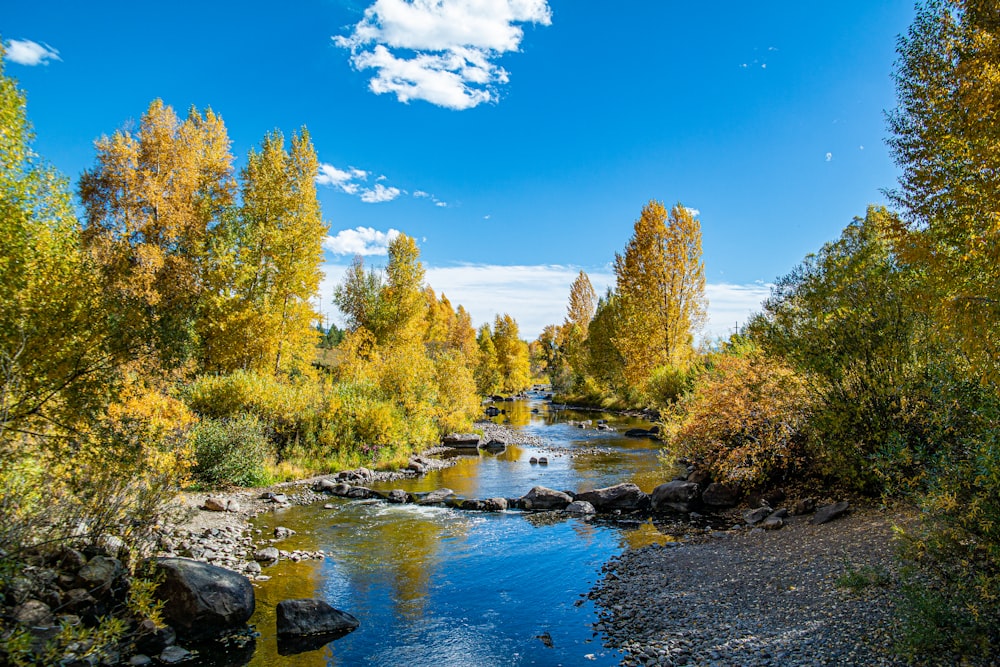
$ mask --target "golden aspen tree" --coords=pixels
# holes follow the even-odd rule
[[[492,341],[496,351],[497,362],[501,378],[501,387],[504,391],[513,392],[518,392],[527,388],[531,383],[530,368],[530,362],[527,343],[520,339],[517,322],[508,314],[504,313],[495,317],[493,328]]]
[[[489,324],[483,323],[477,333],[478,355],[478,363],[475,374],[476,385],[480,395],[489,395],[494,393],[502,387],[502,378],[492,334]]]
[[[82,175],[78,189],[86,216],[84,242],[101,269],[106,293],[125,328],[122,343],[131,349],[144,345],[156,352],[162,361],[179,364],[192,356],[195,342],[194,328],[204,287],[204,273],[211,229],[217,226],[233,199],[235,189],[229,140],[222,119],[210,110],[203,115],[193,108],[185,120],[180,121],[171,107],[156,99],[143,116],[136,132],[121,130],[96,142],[96,165]]]
[[[587,274],[581,270],[571,286],[566,319],[563,325],[563,355],[573,374],[575,383],[581,382],[586,374],[587,356],[586,342],[590,324],[596,310],[597,296]]]
[[[321,276],[322,240],[328,228],[323,221],[316,193],[315,178],[319,165],[308,133],[304,128],[292,136],[288,151],[282,134],[276,131],[265,136],[259,152],[251,150],[242,173],[242,203],[238,216],[240,234],[238,268],[243,273],[235,295],[242,305],[244,316],[239,318],[244,368],[278,372],[302,368],[312,361],[317,335],[313,325],[319,318],[312,301],[317,293]]]
[[[700,224],[688,209],[677,203],[668,214],[662,203],[650,200],[634,225],[634,233],[623,254],[616,254],[615,271],[622,322],[615,342],[625,360],[625,380],[634,388],[641,388],[656,368],[662,366],[685,367],[693,356],[694,332],[703,324],[706,310]]]

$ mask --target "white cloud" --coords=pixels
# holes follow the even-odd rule
[[[338,255],[360,255],[364,256],[377,255],[386,255],[388,246],[391,240],[401,233],[395,229],[390,229],[386,232],[382,232],[369,227],[359,227],[352,229],[340,230],[335,236],[327,236],[323,242],[323,247]]]
[[[685,207],[685,208],[692,217],[696,217],[700,215],[700,210],[696,208],[690,207]]]
[[[370,203],[378,203],[391,201],[399,197],[402,192],[399,188],[393,187],[387,187],[378,182],[372,189],[367,189],[362,192],[360,197],[363,202]]]
[[[827,152],[825,155],[825,161],[829,162],[832,161],[832,157],[833,157],[831,152]]]
[[[557,265],[499,265],[465,264],[456,266],[440,267],[426,266],[426,282],[439,294],[446,294],[453,305],[462,304],[471,315],[476,326],[486,322],[492,323],[496,314],[509,313],[518,323],[521,336],[529,341],[535,339],[547,325],[564,321],[570,288],[581,267]],[[738,324],[742,327],[752,313],[759,311],[761,302],[770,294],[770,286],[761,284],[739,285],[722,283],[706,285],[706,295],[709,301],[708,322],[702,335],[710,340],[730,335]],[[321,289],[322,304],[331,304],[334,287],[341,282],[348,266],[340,264],[329,264],[324,267],[325,277]],[[587,272],[597,294],[603,296],[608,286],[614,285],[614,277],[609,267]]]
[[[30,66],[47,65],[51,60],[60,61],[59,51],[46,44],[42,44],[29,40],[9,40],[6,45],[5,59],[18,64]]]
[[[525,23],[551,25],[551,12],[546,0],[376,0],[365,12],[363,18],[348,36],[333,36],[334,43],[351,51],[351,62],[357,70],[374,69],[376,73],[369,83],[370,90],[377,94],[392,93],[404,104],[412,99],[423,100],[439,106],[459,110],[498,100],[497,86],[508,83],[508,72],[493,62],[505,53],[519,50]]]

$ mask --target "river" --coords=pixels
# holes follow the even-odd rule
[[[333,509],[323,509],[323,503],[293,507],[259,516],[254,524],[265,536],[279,524],[298,532],[280,543],[281,549],[325,550],[327,558],[317,561],[283,561],[264,570],[272,579],[256,585],[257,610],[251,621],[260,633],[250,665],[299,667],[365,665],[419,667],[491,667],[533,665],[615,665],[621,655],[602,646],[602,636],[594,630],[597,614],[586,595],[600,576],[601,565],[627,547],[673,539],[648,522],[617,523],[521,512],[481,513],[435,507],[330,498]],[[459,456],[456,464],[421,477],[373,486],[417,492],[447,487],[463,498],[519,497],[536,485],[580,491],[631,480],[647,493],[668,478],[657,458],[658,442],[623,437],[621,431],[649,424],[622,416],[551,409],[537,393],[527,399],[502,404],[507,413],[495,419],[525,434],[542,437],[551,447],[510,446],[499,455],[482,452]],[[295,653],[275,640],[275,605],[283,599],[316,597],[354,615],[362,622],[356,631],[314,650]],[[606,419],[617,432],[580,429],[568,421]],[[547,456],[548,465],[530,464],[530,457]]]

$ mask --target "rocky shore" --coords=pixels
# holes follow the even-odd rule
[[[605,577],[590,594],[601,615],[596,629],[604,633],[610,645],[626,651],[625,665],[735,665],[758,666],[814,665],[906,665],[890,653],[893,643],[891,587],[894,577],[893,526],[911,521],[909,512],[861,508],[830,524],[814,525],[805,517],[789,517],[783,530],[772,531],[749,527],[706,534],[698,539],[629,551],[604,566]],[[861,573],[874,583],[853,589],[843,584],[852,573]]]

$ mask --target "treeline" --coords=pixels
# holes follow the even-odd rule
[[[572,288],[568,317],[561,327],[550,327],[533,347],[559,387],[571,395],[619,398],[660,408],[667,455],[695,460],[717,480],[745,493],[781,487],[850,491],[870,497],[913,501],[921,510],[918,524],[900,528],[899,632],[897,649],[916,662],[934,654],[970,664],[991,664],[1000,646],[1000,327],[1000,76],[1000,26],[996,1],[931,0],[921,3],[908,34],[900,39],[895,77],[899,104],[888,116],[889,144],[902,173],[898,188],[888,193],[895,210],[874,206],[776,283],[762,310],[743,331],[691,362],[690,347],[664,345],[657,336],[670,337],[670,322],[694,323],[659,316],[655,300],[644,304],[639,321],[631,304],[629,253],[640,246],[654,202],[644,210],[624,257],[615,258],[617,286],[602,299],[587,325],[594,292],[582,273]],[[665,252],[659,268],[634,273],[645,295],[668,296],[651,275],[688,276],[671,268],[692,266]],[[629,341],[628,330],[644,332],[639,342]]]
[[[153,102],[134,128],[98,139],[94,164],[81,176],[77,192],[83,216],[77,217],[68,181],[34,154],[24,94],[0,68],[0,569],[2,579],[27,551],[68,539],[93,541],[109,533],[138,548],[178,488],[185,486],[255,485],[349,467],[405,465],[410,452],[437,443],[444,432],[469,428],[481,408],[481,394],[525,389],[529,382],[527,343],[519,340],[516,322],[506,314],[475,332],[469,314],[426,286],[415,240],[401,234],[391,242],[385,269],[367,271],[358,258],[335,295],[348,320],[347,330],[323,329],[316,305],[326,224],[316,194],[317,156],[305,128],[286,139],[278,130],[267,134],[236,171],[224,122],[215,112],[192,109],[183,119],[161,101]]]

